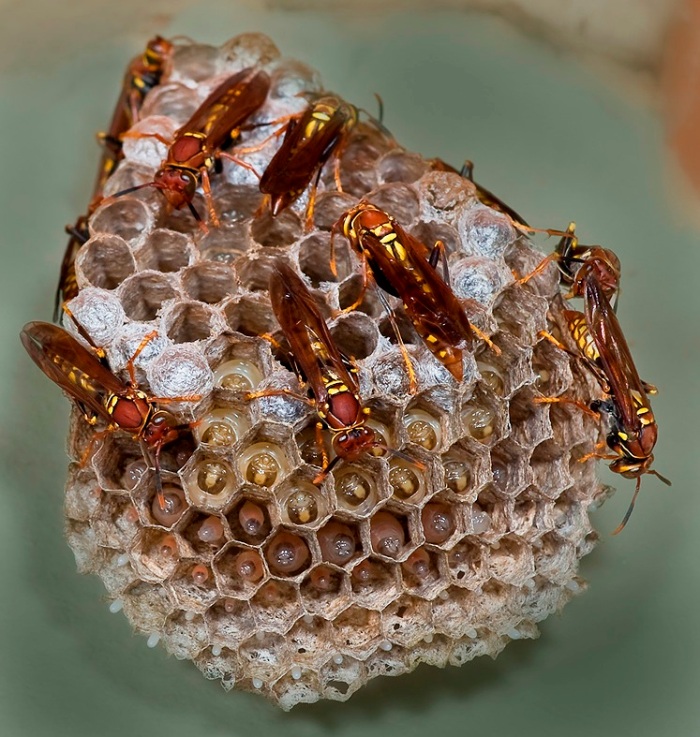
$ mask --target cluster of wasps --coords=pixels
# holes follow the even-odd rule
[[[580,245],[573,226],[562,232],[558,247],[531,273],[519,279],[522,284],[556,261],[567,298],[583,298],[583,312],[570,310],[563,312],[574,347],[573,351],[550,333],[541,334],[593,374],[602,395],[589,405],[564,397],[540,397],[539,402],[572,402],[606,423],[607,444],[586,456],[612,460],[610,470],[637,481],[634,498],[618,530],[626,524],[639,491],[641,476],[650,473],[670,482],[651,468],[657,428],[648,398],[656,389],[640,379],[611,302],[619,292],[620,262],[611,250]],[[372,285],[387,310],[403,354],[412,393],[417,381],[385,295],[398,298],[421,340],[458,382],[462,379],[462,355],[478,339],[500,354],[499,348],[469,321],[463,306],[450,287],[444,247],[439,242],[430,248],[408,233],[392,215],[363,200],[342,215],[332,231],[346,238],[362,265],[363,291]],[[323,426],[330,431],[335,456],[332,462],[323,450],[323,467],[315,481],[320,482],[338,460],[353,461],[380,444],[360,395],[356,365],[335,344],[318,304],[302,279],[286,264],[280,262],[270,278],[269,295],[285,344],[273,341],[307,393],[298,397],[312,406],[318,414],[319,443]],[[147,335],[128,365],[130,381],[124,382],[111,371],[104,354],[78,326],[89,348],[54,323],[30,322],[21,332],[22,343],[38,366],[71,397],[91,425],[107,425],[95,438],[116,430],[128,431],[140,442],[155,469],[156,496],[163,510],[165,506],[159,467],[160,451],[186,429],[172,413],[159,407],[165,400],[150,396],[137,387],[133,361],[154,334]],[[220,172],[222,157],[251,168],[230,150],[250,119],[264,104],[272,82],[265,70],[246,68],[220,83],[167,144],[167,155],[152,181],[114,194],[111,199],[147,186],[159,190],[173,209],[188,208],[204,230],[208,229],[192,201],[200,188],[207,206],[209,227],[218,227],[219,221],[211,192],[210,177]],[[270,138],[283,135],[282,143],[259,178],[264,207],[275,217],[308,190],[307,224],[311,223],[316,189],[324,166],[333,158],[336,187],[340,190],[339,162],[359,117],[359,109],[333,96],[318,96],[302,112],[286,119]],[[119,100],[107,133],[101,135],[103,150],[95,190],[87,211],[68,231],[70,238],[62,264],[56,299],[55,321],[79,291],[74,270],[76,253],[89,238],[88,221],[104,199],[103,188],[122,158],[124,137],[144,135],[130,132],[148,92],[160,83],[175,50],[172,42],[157,36],[128,66]],[[470,164],[459,171],[437,159],[431,161],[433,169],[453,172],[472,180],[480,201],[502,212],[522,232],[533,231],[515,211],[473,180]],[[197,401],[200,397],[176,397],[166,401]],[[250,399],[276,392],[248,393]]]

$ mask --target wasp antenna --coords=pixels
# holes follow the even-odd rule
[[[340,456],[335,456],[331,461],[313,480],[313,484],[317,485],[323,482],[330,473],[341,459]]]
[[[648,472],[659,478],[662,482],[668,486],[672,486],[672,482],[667,478],[655,470],[652,470]]]
[[[376,443],[375,447],[383,449],[391,456],[404,460],[414,466],[421,471],[425,471],[427,467],[424,463],[405,453],[396,449],[390,448],[385,445],[380,443]]]
[[[133,186],[122,190],[104,199],[102,204],[106,203],[110,203],[117,198],[134,192],[145,188],[152,187],[156,186],[154,182],[148,182],[143,184]]]
[[[621,522],[615,529],[611,534],[616,535],[620,533],[623,530],[631,516],[641,487],[641,476],[637,478],[637,482],[634,494],[626,513]]]

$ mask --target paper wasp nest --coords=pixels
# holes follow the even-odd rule
[[[112,370],[121,372],[145,333],[158,331],[137,361],[141,388],[158,397],[203,395],[198,405],[178,405],[183,421],[198,420],[191,433],[162,453],[167,512],[155,506],[153,476],[137,443],[123,433],[109,433],[87,465],[79,464],[92,430],[74,410],[69,446],[73,460],[66,492],[67,535],[81,571],[97,573],[106,584],[113,612],[122,609],[134,628],[225,685],[262,693],[285,708],[321,698],[344,700],[375,675],[401,675],[422,663],[443,666],[499,653],[509,640],[537,637],[537,623],[563,606],[582,586],[577,563],[596,542],[587,511],[603,498],[593,463],[576,462],[597,440],[597,426],[574,407],[533,403],[538,394],[588,397],[590,387],[565,355],[536,335],[551,326],[561,308],[555,267],[525,286],[515,285],[512,270],[527,274],[541,259],[503,216],[478,202],[473,185],[458,175],[437,171],[366,121],[355,130],[341,161],[342,194],[334,189],[332,161],[324,168],[311,231],[304,230],[305,196],[277,217],[253,215],[262,200],[253,174],[228,160],[211,182],[222,225],[204,234],[187,211],[170,213],[158,191],[145,189],[101,207],[90,220],[91,237],[76,259],[81,293],[69,306],[97,344],[105,347]],[[330,269],[330,230],[341,213],[364,197],[386,211],[430,247],[439,237],[447,246],[451,284],[473,319],[502,349],[499,357],[478,341],[460,386],[433,358],[398,311],[403,336],[415,364],[420,390],[409,395],[405,368],[383,308],[370,288],[359,311],[336,316],[358,296],[361,269],[341,234],[335,238],[338,278]],[[280,396],[246,400],[246,391],[278,386],[300,391],[295,377],[274,359],[271,344],[258,336],[278,330],[266,291],[271,264],[282,258],[292,265],[327,305],[328,322],[339,347],[359,364],[363,400],[372,409],[372,425],[388,444],[421,461],[422,468],[386,454],[337,465],[333,474],[315,487],[320,455],[314,438],[315,412],[301,402]],[[268,38],[240,36],[219,47],[179,46],[170,74],[147,98],[137,130],[171,136],[218,82],[246,66],[262,64],[274,80],[269,98],[252,122],[272,120],[305,108],[299,93],[320,90],[316,74],[298,62],[281,59]],[[107,194],[152,179],[166,151],[155,138],[125,139],[125,159],[109,182]],[[261,172],[282,140],[279,136],[243,158]],[[269,126],[244,131],[241,146],[252,146],[271,134]]]

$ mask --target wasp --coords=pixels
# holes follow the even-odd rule
[[[432,250],[420,241],[407,233],[393,217],[369,203],[360,203],[344,214],[337,223],[364,264],[363,273],[365,289],[371,276],[382,290],[402,301],[404,308],[416,331],[431,352],[459,382],[463,377],[462,355],[464,349],[472,350],[474,335],[488,344],[498,355],[501,350],[481,331],[470,322],[460,301],[435,268],[441,254],[444,258],[444,247],[439,241]],[[412,387],[415,387],[415,379],[410,363],[404,351]]]
[[[231,76],[214,89],[186,123],[176,131],[173,141],[168,141],[156,134],[127,133],[126,136],[141,137],[154,137],[169,146],[167,156],[152,181],[117,192],[111,197],[118,197],[146,187],[153,187],[159,190],[173,209],[181,209],[186,206],[200,224],[202,218],[192,204],[197,187],[201,184],[212,223],[218,225],[219,221],[213,204],[209,174],[210,170],[220,171],[222,157],[226,157],[247,168],[252,169],[249,165],[232,155],[223,152],[238,138],[241,127],[265,102],[271,83],[269,75],[265,72],[249,67]]]
[[[656,393],[656,388],[641,380],[617,317],[607,295],[606,285],[600,282],[595,269],[588,269],[585,273],[576,275],[575,296],[583,296],[584,312],[567,310],[563,313],[570,333],[578,349],[578,354],[572,354],[586,365],[597,380],[605,397],[591,402],[590,409],[607,417],[608,431],[605,443],[612,454],[589,453],[581,461],[594,457],[611,460],[610,469],[626,478],[636,479],[636,486],[632,501],[622,521],[613,534],[619,533],[625,526],[632,512],[640,489],[642,475],[653,474],[669,486],[671,482],[651,467],[654,459],[653,450],[657,440],[658,429],[648,396]],[[569,353],[568,349],[548,333],[541,333],[544,337]],[[558,398],[540,398],[546,402],[556,402]]]
[[[94,427],[101,419],[107,423],[106,429],[94,437],[93,442],[111,431],[122,430],[130,433],[152,453],[156,477],[156,485],[159,504],[165,509],[159,461],[161,450],[180,436],[180,432],[188,426],[180,423],[172,413],[157,407],[156,400],[138,389],[135,377],[134,361],[153,334],[146,336],[129,363],[130,383],[124,383],[117,377],[90,351],[63,329],[50,323],[30,322],[21,330],[21,341],[32,359],[42,371],[70,397],[83,414],[86,421]],[[179,397],[168,401],[198,401],[201,397]]]
[[[359,113],[356,107],[334,96],[325,96],[316,100],[301,114],[292,118],[286,125],[283,142],[267,166],[260,180],[260,191],[266,195],[272,215],[276,216],[297,199],[314,179],[307,209],[307,223],[311,223],[317,186],[324,166],[331,156],[336,157],[334,173],[336,188],[342,191],[339,173],[339,164],[342,153],[351,132],[358,122]]]
[[[75,258],[80,248],[89,238],[88,220],[102,199],[103,189],[122,157],[122,136],[137,120],[143,102],[148,92],[159,84],[174,47],[171,42],[159,36],[155,36],[148,43],[143,54],[136,57],[129,63],[123,80],[120,94],[107,131],[98,135],[98,139],[104,146],[90,204],[87,213],[79,217],[74,225],[65,227],[70,236],[61,265],[56,293],[53,319],[57,322],[62,304],[77,296],[78,288],[75,271]]]
[[[252,398],[277,394],[287,394],[306,401],[314,407],[320,419],[316,429],[320,447],[324,447],[319,436],[324,424],[332,433],[332,446],[337,456],[329,464],[324,454],[324,469],[313,483],[319,483],[332,469],[339,460],[353,461],[380,444],[373,429],[366,424],[371,410],[364,407],[360,398],[356,367],[337,347],[313,297],[301,278],[287,264],[279,263],[271,275],[269,289],[272,307],[289,347],[289,359],[301,382],[309,386],[313,399],[302,398],[286,390],[267,390],[247,395]]]
[[[616,309],[620,289],[621,273],[620,260],[612,250],[597,246],[581,245],[575,233],[576,224],[571,222],[552,253],[546,256],[532,272],[517,281],[522,285],[543,271],[549,263],[555,262],[559,268],[561,284],[570,287],[566,299],[583,295],[585,279],[592,274],[609,301],[614,299],[613,309]]]

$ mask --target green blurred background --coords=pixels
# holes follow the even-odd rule
[[[665,158],[660,121],[611,77],[585,69],[572,57],[530,40],[493,18],[457,12],[395,13],[265,10],[241,1],[173,2],[169,15],[142,17],[135,3],[121,3],[118,18],[85,1],[45,4],[33,0],[20,12],[5,12],[0,37],[5,70],[0,76],[0,247],[3,257],[0,323],[0,480],[0,736],[31,736],[204,735],[344,735],[422,737],[429,734],[551,736],[616,735],[694,737],[700,734],[700,667],[698,565],[697,431],[700,412],[698,372],[700,251],[698,232],[684,226],[664,178]],[[66,462],[63,450],[68,404],[24,356],[17,335],[25,320],[50,318],[56,276],[66,239],[61,231],[87,204],[99,155],[93,134],[107,124],[125,64],[155,31],[217,44],[244,30],[269,33],[285,55],[299,58],[322,71],[325,86],[372,110],[374,91],[384,97],[386,126],[409,148],[459,164],[467,156],[476,162],[478,178],[536,224],[563,225],[576,218],[582,240],[611,246],[622,259],[624,274],[620,316],[643,376],[661,388],[654,407],[660,427],[656,467],[674,481],[670,489],[646,477],[635,514],[622,536],[608,536],[627,508],[634,484],[602,473],[620,491],[594,518],[603,542],[581,567],[591,589],[543,626],[540,641],[512,643],[497,661],[478,661],[441,671],[423,666],[407,677],[376,680],[345,704],[321,703],[284,714],[257,697],[224,690],[202,678],[193,666],[146,648],[144,638],[133,636],[123,616],[108,613],[99,579],[78,577],[62,532],[62,491]]]

